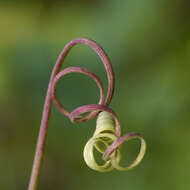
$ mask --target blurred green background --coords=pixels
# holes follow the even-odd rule
[[[147,153],[142,163],[132,171],[124,172],[98,173],[88,168],[83,159],[83,148],[88,139],[92,136],[95,126],[95,120],[82,124],[73,124],[53,107],[49,127],[46,150],[40,178],[39,189],[52,190],[64,189],[69,190],[79,189],[88,190],[126,189],[133,190],[158,190],[162,189],[183,190],[190,190],[190,137],[190,90],[189,86],[190,78],[190,21],[190,2],[186,0],[81,0],[76,1],[72,0],[53,1],[45,0],[30,0],[26,1],[18,0],[0,0],[0,190],[26,190],[28,184],[45,96],[51,72],[58,56],[66,43],[77,37],[87,37],[97,41],[105,50],[108,54],[115,70],[116,80],[116,88],[114,97],[110,106],[115,110],[119,117],[123,133],[134,131],[142,133],[146,138],[148,145]],[[58,85],[58,96],[62,103],[70,110],[80,105],[98,102],[99,97],[97,88],[94,82],[80,74],[71,74],[62,79]],[[106,86],[107,84],[104,68],[96,54],[89,47],[82,45],[78,45],[72,49],[63,66],[82,66],[94,71],[103,81]],[[127,143],[124,147],[124,159],[122,163],[126,165],[136,156],[139,144],[135,141]]]

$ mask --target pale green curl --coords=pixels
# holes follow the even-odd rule
[[[139,138],[141,141],[141,148],[139,153],[137,157],[133,163],[130,166],[126,167],[122,167],[119,165],[121,158],[121,145],[119,145],[107,159],[103,165],[99,165],[96,160],[94,154],[94,147],[99,153],[103,154],[109,146],[119,138],[115,134],[115,123],[110,113],[103,111],[98,116],[96,124],[96,129],[93,135],[89,140],[85,146],[84,149],[83,156],[84,154],[84,159],[87,165],[92,169],[101,172],[108,172],[114,169],[114,168],[118,170],[125,171],[131,169],[137,165],[142,159],[145,153],[146,148],[146,144],[144,140],[141,136],[135,136],[129,137],[126,141],[136,138]]]

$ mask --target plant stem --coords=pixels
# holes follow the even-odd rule
[[[35,156],[33,164],[32,172],[29,185],[28,190],[36,190],[39,177],[40,170],[42,158],[44,151],[45,144],[47,133],[48,124],[51,108],[51,91],[50,93],[51,87],[51,83],[50,81],[47,93],[45,102],[44,107],[41,123],[40,130],[37,143],[36,149]]]
[[[44,106],[43,111],[41,122],[39,135],[38,137],[35,155],[33,164],[32,171],[28,188],[28,190],[36,190],[37,188],[37,187],[39,176],[44,150],[46,140],[48,125],[51,109],[51,103],[52,99],[51,96],[51,92],[53,80],[56,75],[60,69],[63,61],[62,56],[60,56],[57,61],[52,72],[47,92]],[[63,52],[65,52],[64,49]]]

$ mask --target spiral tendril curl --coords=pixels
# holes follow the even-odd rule
[[[79,38],[75,39],[68,43],[60,54],[54,67],[51,75],[46,96],[42,117],[38,139],[36,149],[33,165],[30,181],[29,185],[28,190],[35,190],[37,187],[39,176],[42,159],[44,151],[45,144],[52,102],[54,103],[57,108],[64,116],[68,118],[73,122],[77,123],[81,122],[85,122],[97,116],[98,114],[96,129],[93,135],[89,140],[85,146],[83,153],[86,164],[91,168],[98,171],[103,172],[107,172],[113,170],[114,168],[120,170],[128,170],[134,168],[142,159],[145,153],[146,147],[146,143],[143,137],[138,133],[129,133],[125,135],[121,136],[120,124],[117,116],[115,112],[111,109],[108,106],[111,101],[114,91],[114,72],[111,64],[109,58],[101,46],[94,41],[86,38]],[[67,74],[76,72],[87,75],[94,80],[99,88],[100,92],[100,98],[98,104],[94,104],[84,105],[76,108],[70,112],[59,102],[56,96],[56,86],[60,78]],[[108,82],[108,86],[107,95],[104,101],[104,89],[102,84],[99,78],[92,72],[84,68],[78,67],[68,67],[61,70],[61,67],[66,57],[73,46],[78,44],[84,44],[88,46],[94,50],[97,54],[101,60],[105,68],[107,75]],[[119,165],[121,158],[121,147],[123,143],[130,140],[136,138],[141,139],[141,148],[139,154],[134,162],[128,167],[122,167]],[[94,148],[104,156],[101,157],[105,160],[105,164],[99,165],[96,161],[94,155]],[[88,111],[88,115],[82,116],[80,114],[87,113]]]

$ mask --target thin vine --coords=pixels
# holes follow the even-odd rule
[[[85,146],[83,154],[86,164],[91,168],[98,171],[103,172],[107,172],[113,170],[114,168],[123,171],[131,169],[135,167],[141,161],[144,156],[146,149],[146,143],[142,135],[138,133],[134,132],[128,133],[122,136],[121,137],[120,124],[118,118],[116,114],[112,109],[108,107],[113,95],[114,91],[114,72],[108,56],[106,54],[102,47],[92,40],[85,38],[79,38],[73,40],[67,44],[59,56],[55,65],[52,72],[49,83],[44,106],[36,149],[33,165],[30,181],[29,185],[28,190],[36,190],[39,178],[40,171],[45,145],[52,102],[54,103],[57,108],[64,116],[68,118],[74,123],[85,122],[97,116],[97,123],[95,131],[93,135],[89,140]],[[81,73],[86,75],[93,79],[99,87],[100,93],[100,99],[98,104],[92,104],[81,106],[76,108],[70,112],[59,102],[56,96],[56,86],[60,78],[61,78],[65,75],[74,72]],[[104,101],[104,91],[103,86],[99,78],[92,72],[84,68],[78,67],[68,67],[65,69],[61,70],[61,67],[66,57],[73,46],[79,44],[85,44],[94,50],[97,54],[101,60],[104,65],[107,75],[108,83],[108,87],[107,94]],[[123,143],[130,140],[136,138],[141,139],[141,146],[140,151],[137,157],[132,164],[127,167],[122,167],[119,165],[121,158],[121,147]],[[94,147],[102,154],[103,154],[102,159],[105,160],[105,164],[99,165],[96,161],[94,155]],[[82,116],[80,115],[89,111],[88,115]]]

